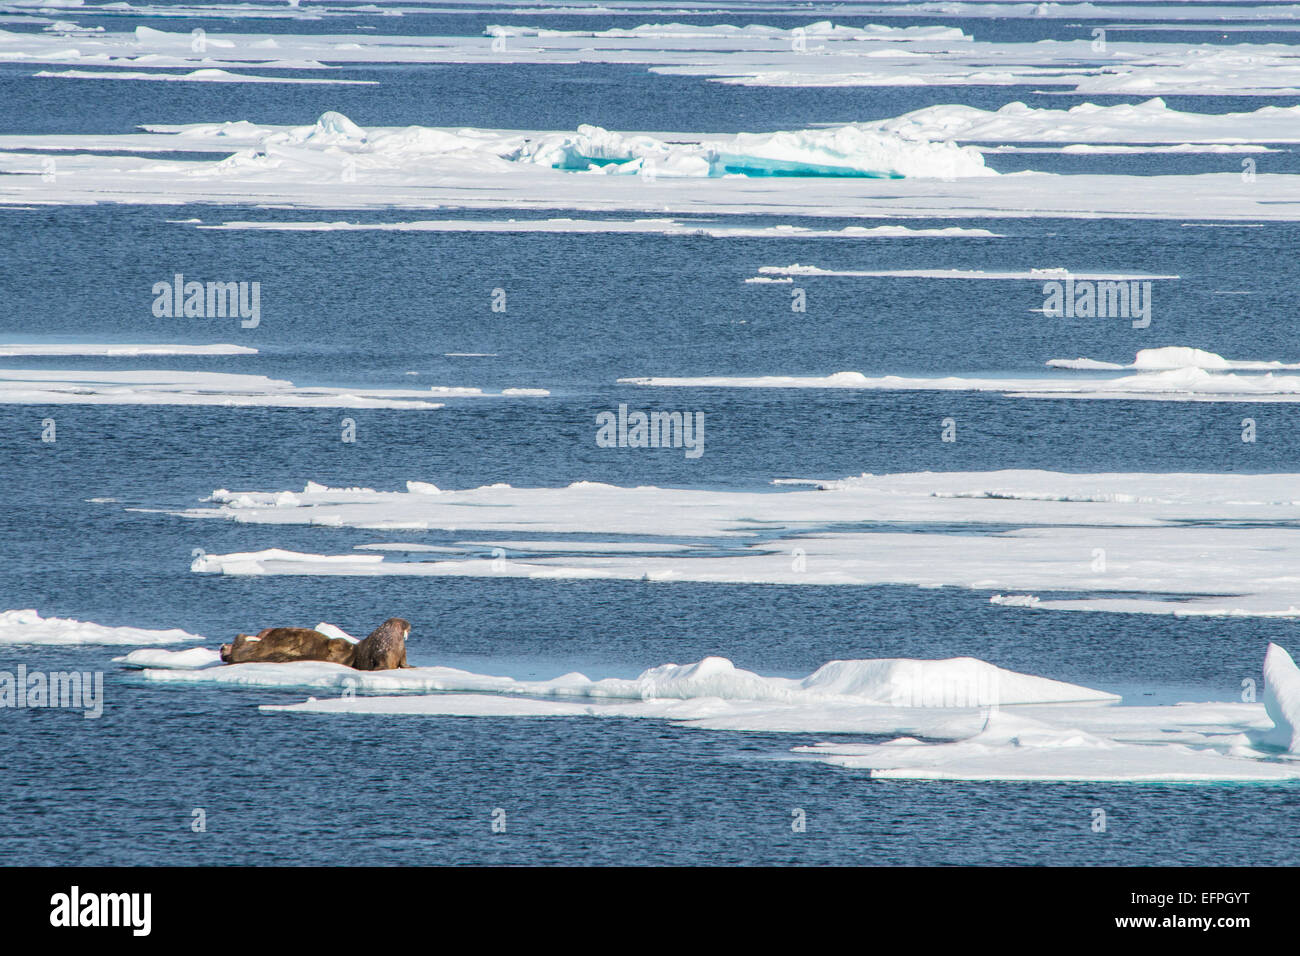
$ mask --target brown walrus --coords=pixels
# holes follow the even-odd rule
[[[220,651],[221,660],[226,663],[312,661],[324,661],[351,665],[356,646],[352,642],[339,638],[333,638],[313,629],[289,627],[264,628],[255,637],[240,633],[232,644],[222,644]]]
[[[411,667],[407,662],[405,642],[411,627],[408,621],[398,618],[389,618],[367,637],[354,646],[352,659],[348,662],[354,668],[360,670],[382,670]]]

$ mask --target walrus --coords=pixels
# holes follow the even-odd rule
[[[411,667],[407,662],[405,643],[411,627],[408,621],[398,618],[389,618],[367,637],[355,645],[350,665],[357,670],[382,670]]]
[[[290,627],[265,628],[255,636],[238,634],[234,642],[222,645],[220,651],[221,660],[226,663],[312,661],[324,661],[351,665],[357,645],[341,638],[333,638],[313,629]]]

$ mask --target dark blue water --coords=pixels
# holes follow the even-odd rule
[[[1184,344],[1239,358],[1295,360],[1295,224],[1192,229],[1177,221],[917,220],[911,226],[982,225],[1004,237],[865,241],[442,233],[205,231],[166,220],[317,219],[317,214],[228,207],[91,207],[0,211],[0,333],[5,341],[234,342],[261,350],[247,358],[5,359],[6,368],[184,368],[265,374],[306,384],[409,388],[432,384],[547,387],[550,399],[454,400],[436,411],[0,405],[0,605],[113,625],[184,628],[217,641],[266,624],[331,622],[363,634],[388,614],[415,621],[410,660],[541,679],[576,669],[600,678],[717,653],[761,674],[804,675],[831,658],[975,656],[1012,669],[1122,692],[1131,702],[1235,698],[1271,640],[1295,646],[1291,622],[1005,611],[977,592],[889,587],[798,587],[456,578],[228,577],[191,574],[191,554],[284,548],[334,553],[380,539],[444,543],[450,536],[203,523],[145,510],[191,507],[216,488],[274,491],[314,482],[392,489],[411,478],[459,489],[503,480],[522,488],[580,480],[772,491],[772,479],[915,470],[1045,468],[1066,471],[1296,471],[1297,405],[1034,401],[968,394],[640,389],[616,383],[627,375],[1043,373],[1050,357],[1128,361],[1139,347]],[[1296,787],[1035,785],[891,782],[786,757],[819,736],[716,733],[638,721],[382,718],[261,713],[258,704],[301,701],[302,691],[152,685],[111,663],[121,648],[1,648],[0,668],[106,670],[106,710],[97,722],[63,711],[0,711],[0,842],[10,863],[792,863],[1295,864]],[[336,108],[363,124],[746,130],[879,118],[935,103],[1068,105],[1025,89],[760,90],[606,67],[468,67],[353,69],[345,76],[382,78],[379,88],[330,88],[42,81],[11,64],[0,68],[0,131],[125,133],[138,124],[240,119],[297,124]],[[1037,283],[885,278],[808,278],[808,312],[790,312],[790,285],[745,285],[760,266],[797,263],[844,269],[1038,268],[1179,274],[1155,287],[1152,324],[1043,318]],[[709,427],[704,457],[597,448],[593,416],[619,404],[705,411]],[[200,278],[261,281],[262,325],[245,331],[234,320],[153,318],[151,286],[178,271]],[[993,167],[1134,173],[1236,170],[1239,156],[1086,157],[990,156]],[[373,19],[384,31],[476,33],[488,22],[519,22],[516,15]],[[968,32],[1007,39],[1058,38],[1065,24],[966,21]],[[1253,109],[1284,98],[1168,98],[1180,110]],[[339,23],[240,21],[230,30],[345,32]],[[432,216],[398,211],[329,214],[328,218],[388,222]],[[547,18],[561,28],[631,25],[623,18]],[[960,441],[939,442],[940,419],[957,418]],[[343,415],[358,421],[356,444],[337,440]],[[1240,442],[1242,416],[1258,420],[1259,442]],[[508,834],[491,833],[492,808],[507,810]],[[791,833],[791,808],[808,811],[808,832]],[[1108,811],[1108,833],[1090,832],[1094,807]],[[57,419],[58,442],[40,442],[42,419]],[[172,31],[212,22],[140,20]],[[491,311],[491,289],[508,290],[507,312]],[[195,807],[208,812],[207,833],[189,829]],[[836,229],[861,220],[789,220]],[[451,211],[449,217],[500,219],[501,214]],[[112,30],[138,21],[102,18]]]

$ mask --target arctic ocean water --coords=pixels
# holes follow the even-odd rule
[[[191,551],[314,550],[320,529],[186,521],[157,511],[192,506],[214,489],[275,490],[321,484],[399,489],[408,478],[460,489],[501,481],[525,488],[582,481],[764,490],[781,477],[834,478],[866,472],[1018,468],[1070,471],[1296,471],[1300,404],[1033,401],[970,393],[640,389],[615,383],[626,376],[1041,373],[1047,359],[1087,357],[1127,363],[1138,348],[1182,344],[1237,358],[1295,359],[1294,223],[1200,228],[1190,220],[909,220],[911,226],[982,226],[1001,238],[831,240],[556,234],[218,231],[186,223],[284,219],[390,222],[436,217],[407,210],[315,213],[240,207],[104,206],[0,210],[0,331],[5,341],[230,342],[258,348],[256,357],[113,359],[113,366],[238,371],[319,384],[401,388],[433,384],[548,388],[548,399],[454,399],[437,411],[0,405],[0,605],[112,625],[183,628],[216,642],[253,627],[328,621],[362,635],[389,614],[415,621],[410,660],[542,679],[576,669],[593,676],[633,676],[647,666],[720,654],[758,673],[797,676],[835,658],[973,656],[1017,670],[1123,693],[1129,701],[1234,700],[1271,640],[1296,648],[1291,621],[1006,611],[977,591],[462,578],[226,577],[190,573]],[[53,710],[6,711],[0,721],[5,862],[26,864],[747,863],[1295,864],[1296,787],[887,782],[788,756],[825,735],[717,733],[647,721],[529,720],[267,714],[257,705],[302,700],[302,691],[156,686],[110,663],[122,648],[0,647],[0,665],[107,671],[103,719]],[[42,80],[0,65],[0,131],[129,132],[136,124],[236,120],[302,125],[335,108],[361,123],[568,129],[583,121],[615,128],[757,130],[893,116],[935,102],[1064,104],[1079,101],[1018,88],[812,90],[729,87],[622,66],[390,68],[347,72],[380,77],[380,87],[284,87]],[[807,282],[808,312],[791,312],[790,286],[744,284],[760,266],[794,263],[846,269],[1067,268],[1180,274],[1156,285],[1152,326],[1135,330],[1125,319],[1046,319],[1036,283],[818,277]],[[262,325],[249,331],[230,319],[155,319],[150,286],[176,272],[262,281]],[[596,447],[594,415],[622,404],[707,412],[706,454]],[[387,32],[477,33],[497,16],[373,18]],[[1239,156],[1143,157],[1140,172],[1237,169]],[[1083,170],[1090,157],[989,155],[992,167]],[[1280,98],[1167,98],[1172,107],[1210,111],[1256,109]],[[967,32],[1031,40],[1041,23],[971,21]],[[102,368],[104,359],[6,359],[26,368]],[[546,24],[601,29],[627,20],[553,17]],[[329,550],[382,538],[332,529]],[[492,835],[488,813],[510,807],[509,835]],[[1269,440],[1240,442],[1241,419],[1249,414]],[[256,30],[310,32],[319,24],[271,21]],[[797,220],[803,226],[873,225],[847,214],[844,220]],[[944,417],[960,422],[959,442],[938,441]],[[1090,832],[1090,810],[1107,807],[1108,832]],[[807,810],[808,833],[791,833],[790,809]],[[344,415],[357,421],[357,442],[338,441]],[[509,288],[508,311],[492,312],[494,287]],[[190,832],[195,807],[207,808],[208,832]],[[57,443],[38,440],[47,417],[58,420]],[[501,220],[501,214],[454,210],[445,217]],[[158,22],[119,17],[110,30]]]

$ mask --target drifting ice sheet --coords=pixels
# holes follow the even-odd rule
[[[925,587],[954,586],[995,593],[1085,592],[1077,597],[1041,598],[1037,610],[1098,610],[1185,615],[1300,616],[1300,587],[1290,569],[1300,563],[1298,476],[1227,474],[1067,474],[1038,471],[1003,471],[869,475],[835,481],[783,480],[784,494],[615,486],[581,481],[564,488],[513,488],[502,485],[427,493],[328,488],[314,483],[297,492],[214,492],[209,505],[175,513],[188,518],[220,517],[242,523],[403,530],[476,531],[476,540],[430,554],[416,547],[406,561],[394,545],[377,554],[311,554],[277,549],[201,556],[191,565],[195,572],[246,575],[486,576],[547,579],[598,578],[667,583],[681,581],[823,585],[907,584]],[[484,533],[506,535],[512,553],[495,561]],[[663,545],[712,539],[715,549]],[[1098,548],[1108,556],[1104,568],[1095,563]],[[971,525],[971,534],[952,531],[953,524]]]
[[[202,640],[202,637],[177,629],[163,630],[108,626],[66,618],[42,618],[35,609],[0,611],[0,645],[117,645],[168,644]]]
[[[547,681],[520,681],[434,666],[387,672],[357,672],[340,665],[312,663],[234,665],[193,670],[145,670],[146,679],[176,683],[343,689],[343,696],[288,705],[261,705],[264,712],[439,717],[668,719],[683,727],[765,733],[907,734],[884,743],[823,743],[794,747],[795,756],[890,778],[986,780],[1179,782],[1280,781],[1300,778],[1300,763],[1282,759],[1267,750],[1273,704],[1210,703],[1152,707],[1113,706],[1118,698],[1085,688],[1004,670],[974,659],[833,661],[802,680],[764,677],[738,669],[725,658],[708,658],[690,665],[667,664],[647,670],[634,680],[593,680],[572,673]],[[1286,652],[1270,646],[1266,670],[1280,684],[1274,669]],[[1290,687],[1283,693],[1300,690],[1300,675],[1288,657]],[[151,652],[136,652],[126,660],[146,661]]]

